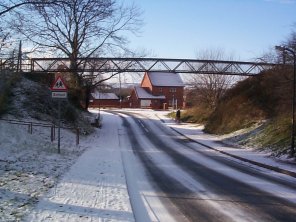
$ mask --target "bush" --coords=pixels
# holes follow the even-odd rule
[[[68,105],[68,107],[67,105],[64,111],[63,109],[63,118],[67,121],[73,124],[73,122],[74,124],[77,118],[78,118],[78,114],[76,109],[72,106]]]
[[[12,88],[20,78],[18,74],[11,72],[6,71],[2,71],[0,74],[0,115],[6,113],[9,105],[9,99],[11,95],[11,90]]]
[[[220,105],[210,116],[205,126],[205,132],[217,134],[226,134],[243,128],[247,128],[256,123],[266,119],[266,113],[259,107],[255,105],[253,101],[246,99],[242,97],[236,97],[231,100]]]
[[[181,116],[181,120],[184,122],[196,123],[205,124],[207,121],[212,111],[211,109],[206,107],[202,105],[198,106],[196,106],[192,108],[188,109],[183,112]]]
[[[272,121],[284,113],[287,115],[290,109],[289,108],[291,104],[291,74],[290,70],[280,70],[271,70],[260,75],[261,76],[252,77],[240,82],[235,86],[227,91],[224,96],[220,100],[216,109],[210,116],[205,126],[205,131],[210,133],[221,134],[231,133],[232,132],[240,129],[249,127],[255,123],[261,122],[263,120],[269,119]]]

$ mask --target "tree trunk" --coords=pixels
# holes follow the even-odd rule
[[[86,86],[85,93],[85,107],[84,107],[86,111],[89,107],[89,103],[92,87],[93,86]]]

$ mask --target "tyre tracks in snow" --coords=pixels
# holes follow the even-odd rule
[[[296,213],[294,209],[295,205],[281,198],[279,198],[268,193],[225,175],[195,161],[183,154],[170,147],[160,139],[160,135],[156,133],[143,121],[133,115],[129,114],[143,131],[143,133],[146,137],[151,139],[152,144],[171,158],[175,164],[191,175],[196,181],[200,182],[213,192],[223,197],[220,201],[222,201],[233,204],[246,211],[246,215],[257,215],[261,221],[293,221]],[[134,152],[139,156],[151,176],[157,183],[160,188],[166,195],[190,221],[205,221],[209,219],[217,221],[228,221],[231,219],[210,208],[211,206],[207,205],[203,199],[198,197],[199,194],[194,193],[179,181],[169,176],[169,173],[156,166],[152,159],[146,154],[144,149],[137,139],[130,123],[123,118],[124,124],[127,129],[134,148]],[[183,148],[176,148],[185,150],[193,148],[188,147],[188,141],[179,141],[176,145]],[[240,170],[244,173],[251,173],[253,176],[259,173],[249,169],[245,169],[246,166],[240,165]],[[228,165],[239,165],[230,161],[223,160],[225,165],[226,161]],[[217,157],[215,161],[221,161],[221,157]],[[198,152],[195,148],[194,152]],[[246,216],[245,220],[249,220]]]

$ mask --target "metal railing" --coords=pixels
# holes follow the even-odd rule
[[[57,127],[55,124],[37,123],[39,122],[23,121],[19,120],[9,119],[0,118],[0,121],[3,121],[9,124],[20,125],[27,126],[27,129],[29,134],[33,134],[33,127],[43,127],[50,128],[50,137],[52,143],[56,138],[56,131]],[[71,127],[59,127],[62,129],[74,130],[76,135],[76,145],[79,145],[79,140],[80,140],[79,136],[80,130],[79,128]]]

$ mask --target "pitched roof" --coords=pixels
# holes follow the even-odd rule
[[[117,95],[114,93],[104,93],[96,91],[93,93],[91,93],[91,94],[94,99],[107,100],[117,100],[119,99]]]
[[[183,87],[185,86],[179,74],[178,73],[160,72],[147,72],[147,74],[153,86],[170,86]]]
[[[135,89],[137,96],[140,99],[165,99],[165,96],[163,95],[159,96],[155,96],[146,91],[143,87],[136,86],[134,89]]]

